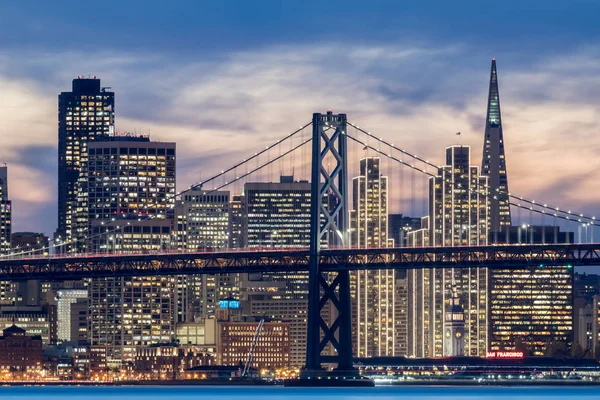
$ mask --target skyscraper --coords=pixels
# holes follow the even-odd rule
[[[279,183],[245,183],[244,188],[244,213],[246,217],[244,224],[244,242],[247,247],[267,247],[278,248],[285,247],[308,248],[310,237],[310,221],[311,187],[307,181],[294,181],[293,176],[282,176]],[[308,292],[308,272],[295,272],[293,273],[270,273],[242,274],[240,286],[240,299],[248,313],[253,316],[269,315],[273,318],[290,321],[290,365],[299,367],[304,365],[306,351]]]
[[[175,143],[161,142],[151,142],[148,137],[124,137],[116,136],[103,141],[95,141],[89,144],[89,160],[87,164],[87,186],[84,190],[90,195],[86,214],[89,225],[88,245],[93,252],[123,252],[167,249],[171,242],[171,229],[174,221],[172,208],[175,202],[175,180],[176,148]],[[107,359],[114,362],[133,360],[137,347],[172,340],[175,328],[177,299],[174,295],[177,278],[169,276],[155,277],[90,278],[88,287],[90,311],[89,338],[92,345],[107,346]]]
[[[353,329],[353,345],[355,354],[359,357],[386,356],[397,356],[406,354],[406,334],[402,335],[405,331],[406,303],[406,278],[401,271],[388,270],[372,271],[364,271],[351,272],[351,286]],[[391,246],[393,241],[388,238],[388,178],[381,174],[379,157],[367,157],[360,160],[360,174],[353,179],[353,208],[350,212],[351,246],[359,248],[382,247]]]
[[[498,84],[498,79],[496,67],[496,59],[492,58],[486,121],[484,139],[482,167],[481,174],[488,176],[489,191],[492,196],[490,200],[490,225],[489,227],[491,232],[501,232],[503,227],[511,225],[511,215],[508,194],[508,183],[505,153],[505,145],[503,135]]]
[[[444,345],[444,335],[448,327],[445,315],[452,311],[453,297],[457,298],[458,303],[464,310],[464,334],[465,356],[484,356],[487,350],[488,330],[488,272],[487,268],[444,268],[442,269],[419,269],[409,271],[409,324],[410,333],[409,354],[418,357],[441,357],[445,354]],[[468,146],[457,145],[446,148],[446,165],[438,168],[438,175],[429,179],[429,218],[423,221],[429,227],[429,235],[423,234],[422,229],[409,233],[409,246],[418,243],[425,245],[442,246],[487,245],[489,204],[486,189],[488,178],[479,174],[479,168],[470,164],[470,150]]]
[[[87,161],[88,153],[87,144],[101,135],[114,135],[114,93],[102,88],[100,80],[95,77],[91,78],[80,77],[73,80],[71,92],[63,92],[59,95],[58,130],[58,228],[56,232],[56,238],[62,242],[70,243],[63,250],[70,251],[76,251],[85,250],[86,242],[84,238],[87,234],[87,214],[85,209],[87,198],[87,193],[84,188],[86,176],[80,172]]]
[[[8,175],[7,166],[0,166],[0,255],[9,253],[11,249],[12,216],[11,202],[8,196]]]
[[[8,175],[7,166],[0,166],[0,255],[5,255],[10,253],[11,249],[12,215],[11,202],[8,196]],[[13,304],[17,299],[17,284],[10,281],[0,281],[0,304]]]
[[[198,251],[208,251],[227,248],[229,243],[230,197],[230,191],[219,191],[205,190],[198,188],[189,191],[182,196],[181,200],[177,201],[175,211],[177,223],[177,235],[178,245],[181,250]],[[214,316],[219,300],[233,295],[236,299],[239,295],[239,274],[214,274],[212,275],[192,275],[180,277],[182,300],[184,304],[185,321],[197,321]]]

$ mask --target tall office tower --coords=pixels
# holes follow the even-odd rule
[[[58,226],[56,233],[56,239],[69,244],[64,247],[64,251],[85,251],[87,243],[84,239],[87,234],[87,214],[85,209],[87,193],[85,189],[86,175],[80,172],[87,161],[88,154],[87,143],[94,141],[99,135],[114,135],[114,93],[107,91],[101,87],[101,81],[95,77],[91,78],[79,77],[73,80],[71,92],[63,92],[59,95],[58,148]]]
[[[11,250],[12,213],[11,206],[11,202],[8,197],[8,175],[7,166],[0,166],[0,256],[9,254]],[[0,281],[0,304],[13,304],[17,299],[17,284],[10,281]]]
[[[503,231],[503,227],[511,225],[511,217],[508,193],[508,183],[505,154],[505,147],[503,135],[498,85],[498,81],[495,58],[492,60],[485,131],[481,174],[489,177],[488,181],[490,193],[493,197],[490,201],[490,220],[489,227],[491,232],[498,232]]]
[[[264,247],[291,247],[308,248],[310,237],[310,220],[311,186],[307,181],[295,182],[292,176],[282,176],[279,183],[246,183],[244,187],[244,242],[249,248]],[[291,349],[290,360],[291,365],[300,367],[304,364],[306,351],[308,292],[308,273],[275,273],[241,274],[240,292],[243,305],[250,315],[257,316],[270,315],[282,320],[290,321],[290,345]]]
[[[12,215],[11,204],[8,193],[8,169],[6,165],[0,167],[0,255],[4,255],[11,252]]]
[[[488,234],[488,214],[489,206],[487,193],[488,177],[480,175],[479,168],[470,164],[470,147],[459,145],[446,148],[446,165],[438,168],[438,176],[430,178],[430,244],[438,246],[486,245]],[[465,356],[484,356],[487,351],[488,329],[487,321],[488,315],[488,268],[445,268],[433,270],[431,279],[430,300],[432,324],[432,330],[433,356],[438,357],[443,356],[443,336],[447,326],[444,316],[451,311],[453,294],[459,298],[465,314]]]
[[[190,251],[208,251],[227,248],[229,243],[230,191],[214,191],[199,189],[194,189],[183,195],[182,199],[176,202],[177,238],[181,250]],[[239,296],[239,274],[217,274],[213,275],[199,275],[181,276],[179,280],[184,280],[182,296],[185,310],[185,321],[195,321],[202,320],[208,317],[213,317],[219,300],[223,298]]]
[[[351,273],[351,286],[353,329],[353,351],[358,357],[395,356],[404,355],[406,350],[406,335],[401,336],[400,323],[406,321],[396,320],[399,316],[406,315],[406,300],[402,301],[402,293],[406,293],[405,278],[398,275],[401,271],[385,270],[377,271],[357,271]],[[388,181],[386,176],[381,175],[379,157],[367,157],[360,160],[360,175],[353,179],[353,208],[350,212],[350,245],[359,248],[386,247],[393,245],[393,241],[388,238]],[[403,289],[396,286],[404,284]]]
[[[175,143],[151,142],[148,137],[114,137],[106,141],[95,141],[89,144],[89,161],[87,165],[87,173],[89,200],[88,212],[89,228],[89,248],[94,252],[118,252],[164,250],[169,248],[171,241],[171,228],[174,222],[173,209],[175,202],[175,177],[176,149]],[[92,345],[107,346],[107,357],[111,362],[131,361],[135,354],[135,347],[170,341],[173,337],[177,301],[174,295],[177,278],[164,276],[160,277],[149,277],[91,278],[89,284],[90,320],[89,339]]]
[[[229,249],[239,249],[245,247],[244,238],[245,226],[244,203],[244,196],[240,195],[233,195],[230,203],[229,226]]]
[[[465,356],[481,356],[486,354],[488,337],[488,292],[488,268],[443,268],[445,269],[409,270],[409,355],[417,357],[442,357],[444,353],[444,333],[448,327],[444,317],[451,311],[453,295],[457,297],[464,311],[465,337],[464,343]],[[408,238],[408,246],[442,246],[487,245],[489,204],[486,189],[488,178],[480,175],[479,168],[470,164],[470,150],[468,146],[457,145],[446,148],[446,165],[439,167],[437,176],[429,179],[429,218],[423,218],[422,229],[410,232]]]

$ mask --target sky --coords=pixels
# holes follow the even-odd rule
[[[116,93],[116,130],[148,132],[154,140],[177,142],[178,189],[184,188],[225,168],[308,122],[313,112],[344,112],[354,124],[441,165],[445,147],[456,143],[458,130],[463,144],[472,145],[473,164],[480,164],[491,57],[497,59],[510,192],[575,211],[600,216],[599,188],[593,174],[600,169],[600,27],[597,22],[600,2],[593,0],[547,1],[368,1],[161,1],[147,0],[87,2],[64,0],[57,2],[24,0],[0,3],[0,158],[9,167],[9,192],[13,205],[14,231],[41,231],[51,236],[57,225],[57,94],[71,89],[71,80],[78,75],[96,75]],[[411,213],[402,184],[392,190],[391,211]],[[306,171],[297,159],[288,165],[300,175]],[[393,182],[400,172],[388,170]]]

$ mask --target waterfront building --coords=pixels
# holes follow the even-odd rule
[[[444,336],[447,326],[445,315],[451,311],[453,297],[457,296],[465,314],[464,321],[465,327],[464,346],[465,356],[484,356],[488,348],[488,268],[445,268],[443,269],[421,269],[409,271],[409,355],[417,357],[442,357],[444,353]],[[408,246],[453,246],[486,245],[488,241],[488,214],[489,206],[486,188],[488,184],[488,177],[480,175],[478,166],[470,165],[470,146],[455,145],[446,148],[446,165],[439,167],[437,175],[429,179],[429,217],[422,220],[422,228],[408,233]]]
[[[267,321],[261,322],[252,320],[250,321],[219,321],[217,337],[217,361],[218,365],[228,366],[245,365],[251,350],[252,356],[251,367],[259,369],[274,369],[290,367],[290,344],[289,323],[281,321]]]
[[[489,193],[492,194],[489,205],[489,230],[497,234],[507,227],[511,226],[511,216],[508,193],[509,193],[504,140],[500,104],[496,60],[492,58],[488,98],[486,122],[484,135],[483,156],[481,174],[488,177]]]
[[[50,307],[30,306],[2,306],[0,309],[0,329],[7,328],[14,324],[26,330],[28,336],[39,336],[45,346],[55,341],[55,336],[53,327],[56,323]]]
[[[80,77],[72,81],[72,92],[61,92],[58,99],[58,227],[55,238],[58,242],[67,243],[61,250],[67,251],[85,251],[88,243],[84,239],[87,234],[88,224],[86,211],[85,207],[88,193],[86,185],[87,176],[81,173],[83,166],[87,164],[88,150],[88,143],[96,140],[98,136],[114,135],[114,93],[101,87],[101,81],[95,77],[91,78]]]
[[[168,250],[171,246],[171,231],[174,223],[175,187],[175,143],[150,141],[147,136],[121,135],[110,138],[101,138],[89,144],[89,160],[87,167],[89,202],[87,208],[89,228],[89,248],[94,252],[126,252]],[[107,346],[107,363],[112,364],[133,360],[136,348],[162,342],[171,342],[174,335],[178,301],[175,295],[177,278],[169,276],[151,277],[110,277],[89,279],[88,294],[90,309],[89,340],[93,346]]]
[[[27,371],[34,372],[40,371],[42,367],[42,338],[38,335],[27,335],[26,330],[13,324],[3,329],[3,334],[0,338],[0,370],[5,373],[10,372],[22,373]]]
[[[574,268],[569,265],[540,265],[527,268],[489,269],[489,351],[523,350],[533,355],[545,355],[548,345],[553,342],[562,341],[567,348],[573,341],[573,286]],[[573,232],[561,232],[558,227],[521,225],[505,228],[503,234],[497,237],[499,244],[503,244],[507,238],[512,243],[530,244],[551,243],[573,243]]]
[[[147,378],[166,380],[182,378],[185,370],[196,367],[214,365],[216,365],[215,354],[207,351],[202,347],[182,345],[175,343],[167,344],[156,344],[145,347],[137,348],[134,361],[134,370],[140,373],[147,374]]]
[[[451,298],[451,305],[450,309],[446,311],[445,316],[444,347],[444,357],[464,356],[464,337],[465,331],[464,310],[461,304],[460,298],[457,295]]]
[[[350,279],[352,303],[353,335],[353,353],[359,357],[388,356],[406,355],[407,337],[401,333],[406,331],[406,276],[400,271],[388,270],[368,271],[352,271]],[[350,245],[356,248],[393,247],[393,241],[388,236],[388,178],[381,173],[379,157],[367,157],[360,160],[359,176],[353,178],[353,207],[350,213]]]

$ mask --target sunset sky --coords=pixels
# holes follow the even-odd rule
[[[462,131],[462,143],[473,146],[473,164],[480,163],[491,57],[497,58],[510,191],[581,212],[600,214],[599,181],[592,176],[600,169],[600,2],[592,0],[548,1],[337,1],[116,1],[88,2],[64,0],[58,2],[19,0],[0,4],[0,160],[9,166],[9,192],[14,211],[14,231],[42,231],[50,236],[57,226],[57,94],[71,89],[71,80],[81,74],[96,75],[116,93],[116,124],[119,131],[145,131],[155,140],[178,142],[178,188],[183,188],[226,167],[308,122],[313,112],[344,112],[353,122],[436,163],[442,163],[444,147],[456,143],[455,132]],[[399,201],[391,205],[392,211],[408,212]]]

